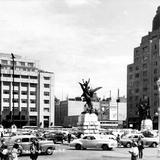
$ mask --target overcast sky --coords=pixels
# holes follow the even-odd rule
[[[103,87],[101,90],[97,91],[98,96],[102,97],[108,97],[111,89],[112,96],[117,96],[117,90],[119,87],[121,96],[126,95],[127,69],[127,65],[133,62],[133,49],[138,46],[139,46],[142,36],[147,35],[152,28],[152,20],[159,4],[159,0],[150,1],[152,0],[25,0],[0,0],[0,52],[9,53],[13,53],[37,60],[38,59],[42,69],[55,73],[55,95],[59,98],[64,100],[66,96],[73,97],[80,96],[82,92],[78,82],[80,82],[84,79],[92,79],[90,85],[94,88],[99,86]]]

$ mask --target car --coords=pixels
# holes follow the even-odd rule
[[[57,142],[63,143],[63,142],[65,139],[65,137],[63,133],[57,132],[50,132],[45,134],[42,136],[48,140],[50,140],[54,142],[55,143],[59,143]]]
[[[35,140],[39,142],[40,153],[46,154],[49,155],[53,154],[54,149],[55,151],[55,146],[53,142],[54,141],[43,140],[39,140],[36,136],[30,135],[16,135],[18,136],[13,136],[6,139],[6,143],[9,147],[11,149],[15,143],[19,144],[19,146],[18,151],[19,155],[28,154],[30,154],[30,147],[33,140]]]
[[[117,141],[116,141],[112,139],[104,138],[106,137],[99,134],[92,134],[90,135],[85,135],[81,138],[73,140],[70,144],[70,147],[74,147],[77,150],[85,149],[90,148],[97,148],[105,150],[110,150],[116,147],[117,147]]]
[[[139,134],[128,134],[124,136],[120,139],[120,144],[125,147],[130,148],[132,146],[132,142],[135,141],[137,142],[140,137],[143,142],[144,146],[153,147],[157,147],[158,143],[158,137],[145,137],[143,136],[145,135],[141,134],[137,133]]]

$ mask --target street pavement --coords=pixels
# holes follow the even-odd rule
[[[93,149],[81,150],[76,150],[72,148],[71,149],[68,145],[56,144],[56,149],[53,154],[54,155],[40,155],[38,158],[38,160],[130,160],[129,148],[115,148],[114,150],[110,151],[106,151]],[[157,157],[158,149],[156,148],[145,148],[144,151],[144,156],[142,160],[160,160],[160,156],[159,158]],[[19,160],[29,160],[30,158],[28,155],[26,156],[19,157]]]

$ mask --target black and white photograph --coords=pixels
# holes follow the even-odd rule
[[[3,160],[140,160],[156,160],[160,159],[160,0],[124,0],[0,0],[0,159]]]

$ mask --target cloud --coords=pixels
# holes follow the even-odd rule
[[[89,5],[94,5],[97,4],[95,5],[100,4],[100,1],[98,0],[65,0],[67,5],[70,7],[74,7],[87,5],[91,6]]]

